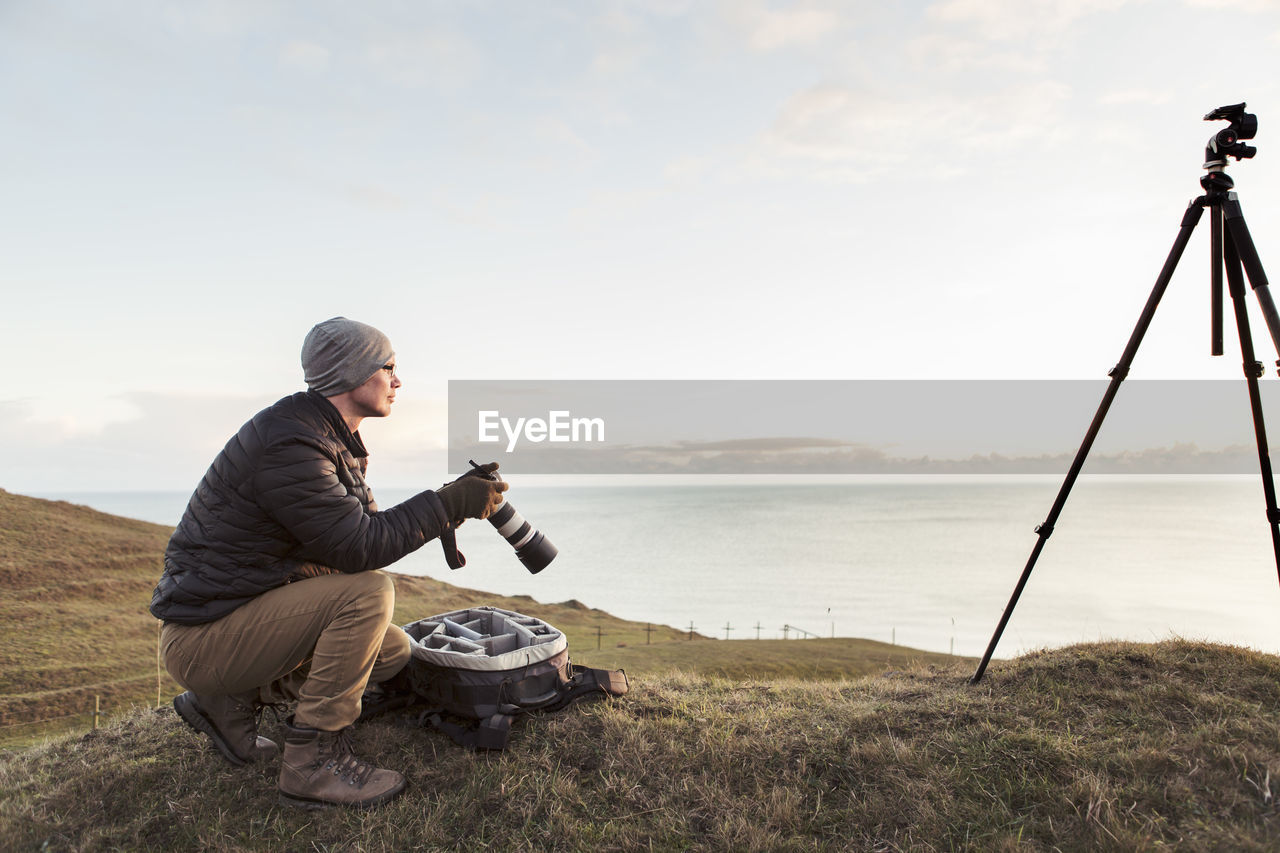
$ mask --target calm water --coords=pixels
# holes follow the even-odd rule
[[[680,626],[730,638],[779,637],[785,623],[819,635],[859,636],[944,652],[981,655],[1036,539],[1033,528],[1045,518],[1061,483],[1058,479],[994,478],[986,480],[864,482],[823,485],[715,485],[584,487],[514,486],[508,496],[561,550],[556,562],[538,576],[529,576],[489,525],[472,520],[459,531],[459,547],[468,557],[467,567],[451,573],[434,542],[395,565],[395,570],[504,594],[526,594],[546,603],[574,598],[626,618]],[[1109,638],[1151,641],[1175,635],[1241,644],[1280,653],[1280,592],[1258,478],[1084,478],[1077,484],[996,652],[1000,658],[1038,647]],[[169,493],[49,494],[115,513],[173,525],[188,495]],[[375,489],[381,506],[390,506],[410,493]]]

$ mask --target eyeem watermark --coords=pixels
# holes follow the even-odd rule
[[[909,474],[1018,475],[1063,474],[1106,387],[1104,380],[485,380],[449,381],[449,469],[464,472],[470,459],[501,457],[503,468],[524,474],[891,475]],[[1091,457],[1085,474],[1258,474],[1248,406],[1240,405],[1240,380],[1136,380],[1127,380]],[[1261,386],[1264,408],[1280,411],[1280,382]]]
[[[482,443],[495,443],[502,440],[499,430],[505,435],[507,443],[506,452],[513,452],[520,438],[535,443],[546,441],[554,443],[603,442],[605,425],[603,418],[573,417],[568,410],[549,410],[547,419],[519,417],[514,420],[501,416],[497,410],[483,410],[478,412],[478,440]]]

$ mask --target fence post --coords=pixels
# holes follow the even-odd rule
[[[156,708],[159,709],[162,704],[161,650],[161,629],[163,624],[162,620],[156,620],[157,624],[156,662],[157,682],[157,695]]]
[[[100,709],[100,695],[95,695],[95,703],[93,717],[92,727],[95,731],[99,726]]]

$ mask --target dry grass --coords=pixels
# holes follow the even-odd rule
[[[276,805],[274,768],[232,769],[168,709],[132,711],[102,729],[0,754],[0,849],[31,850],[851,850],[1276,850],[1280,844],[1275,788],[1280,784],[1280,659],[1245,650],[1185,642],[1078,646],[995,663],[980,686],[966,684],[973,663],[855,640],[645,642],[644,628],[570,602],[553,606],[484,595],[423,579],[398,577],[398,622],[480,602],[529,611],[567,630],[576,662],[629,669],[634,689],[627,697],[520,722],[506,754],[470,754],[404,715],[368,723],[360,732],[365,755],[407,774],[411,789],[394,803],[373,812],[302,813]],[[155,701],[154,622],[145,612],[168,529],[0,492],[0,617],[7,628],[0,666],[0,721],[70,707],[91,692],[106,692],[118,703]],[[614,646],[594,650],[597,624]]]
[[[5,626],[5,640],[0,651],[0,726],[86,711],[98,694],[108,706],[126,704],[155,696],[155,621],[146,613],[169,531],[157,525],[120,518],[62,502],[41,501],[0,491],[0,623]]]
[[[725,640],[701,639],[596,650],[594,645],[570,645],[574,661],[597,667],[624,669],[630,674],[646,675],[680,673],[730,679],[770,679],[843,680],[926,664],[946,665],[960,663],[972,667],[977,659],[962,658],[857,638],[792,640]]]
[[[365,753],[407,774],[410,790],[376,812],[302,813],[276,805],[273,768],[231,769],[168,710],[138,712],[104,730],[11,755],[0,762],[0,836],[14,849],[91,850],[733,850],[1274,850],[1280,843],[1280,819],[1273,794],[1280,777],[1280,659],[1247,651],[1180,641],[1153,645],[1109,644],[1072,647],[995,665],[979,687],[966,684],[970,666],[922,667],[853,682],[737,681],[674,674],[636,680],[630,696],[519,723],[506,754],[472,754],[403,716],[366,724],[360,737]]]

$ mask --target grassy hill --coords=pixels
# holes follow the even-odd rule
[[[0,752],[0,850],[574,850],[1241,850],[1280,850],[1280,657],[1193,642],[1086,644],[994,663],[980,686],[966,684],[973,662],[858,640],[682,641],[675,628],[646,646],[644,628],[572,602],[549,606],[462,590],[425,579],[398,577],[399,621],[480,602],[535,612],[568,631],[575,661],[627,669],[633,680],[629,696],[518,722],[506,753],[471,754],[401,713],[359,727],[360,753],[406,774],[410,788],[401,798],[376,811],[305,813],[276,804],[276,766],[232,769],[168,708],[138,707],[97,730]],[[145,612],[168,530],[75,507],[0,493],[0,616],[7,629],[0,660],[0,711],[50,713],[86,691],[113,689],[116,703],[155,704],[155,624]],[[597,624],[609,641],[594,649]],[[264,733],[281,739],[268,714]],[[163,683],[165,701],[178,688]]]
[[[1274,795],[1280,782],[1280,660],[1272,656],[1186,642],[1152,645],[1108,644],[1068,648],[995,664],[980,686],[967,685],[968,666],[918,667],[854,681],[735,680],[672,674],[635,679],[629,696],[518,723],[506,753],[472,754],[401,715],[368,723],[358,734],[363,754],[407,774],[410,789],[378,811],[305,813],[277,805],[274,768],[231,768],[168,709],[135,712],[107,728],[0,757],[0,846],[17,850],[572,850],[983,850],[1274,850],[1280,847],[1280,815]]]
[[[155,648],[157,622],[145,613],[169,531],[157,525],[115,517],[70,504],[33,499],[0,491],[0,624],[4,625],[4,642],[0,648],[0,726],[86,711],[98,694],[107,707],[156,697]]]

